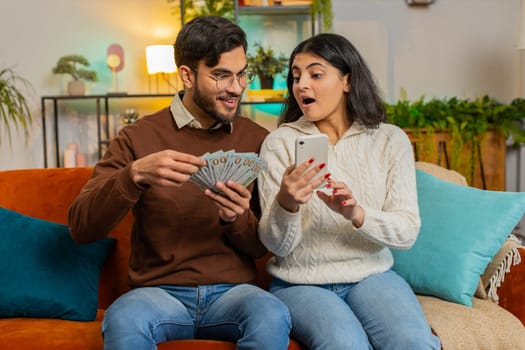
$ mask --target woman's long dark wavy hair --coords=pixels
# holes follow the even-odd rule
[[[381,97],[374,79],[366,63],[351,42],[341,35],[330,33],[323,33],[314,36],[300,43],[291,54],[289,61],[289,68],[291,68],[295,56],[300,53],[310,53],[324,59],[340,71],[342,75],[348,74],[350,79],[350,89],[347,100],[347,111],[350,122],[357,121],[367,127],[374,128],[378,127],[380,123],[386,121],[384,102]],[[293,95],[293,75],[291,69],[288,70],[287,80],[288,96],[283,107],[283,112],[279,120],[278,124],[296,121],[301,117],[302,113],[296,100]]]

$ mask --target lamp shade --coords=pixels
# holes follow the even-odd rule
[[[146,47],[146,57],[147,69],[149,74],[164,73],[173,73],[177,71],[174,58],[174,47],[171,45],[151,45]]]

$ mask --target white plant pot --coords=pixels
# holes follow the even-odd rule
[[[84,95],[85,93],[85,85],[83,81],[77,81],[79,80],[75,81],[72,81],[68,82],[67,89],[68,94],[73,96]]]

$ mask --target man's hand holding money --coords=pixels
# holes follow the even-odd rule
[[[214,200],[219,207],[219,214],[222,220],[229,222],[235,221],[236,217],[243,214],[250,207],[251,194],[247,187],[250,183],[254,181],[258,175],[266,166],[263,160],[254,153],[237,153],[232,150],[226,152],[221,150],[210,154],[208,153],[201,157],[206,160],[206,165],[201,167],[198,172],[193,174],[189,179],[201,188],[207,196]]]

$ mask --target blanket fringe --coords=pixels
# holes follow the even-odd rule
[[[497,294],[497,289],[501,286],[504,281],[505,275],[506,273],[510,272],[511,267],[516,265],[521,262],[521,257],[517,248],[518,247],[514,247],[505,257],[494,274],[490,279],[487,293],[488,297],[492,299],[495,303],[499,303],[499,298]],[[521,241],[513,234],[508,237],[508,239],[521,243]]]

